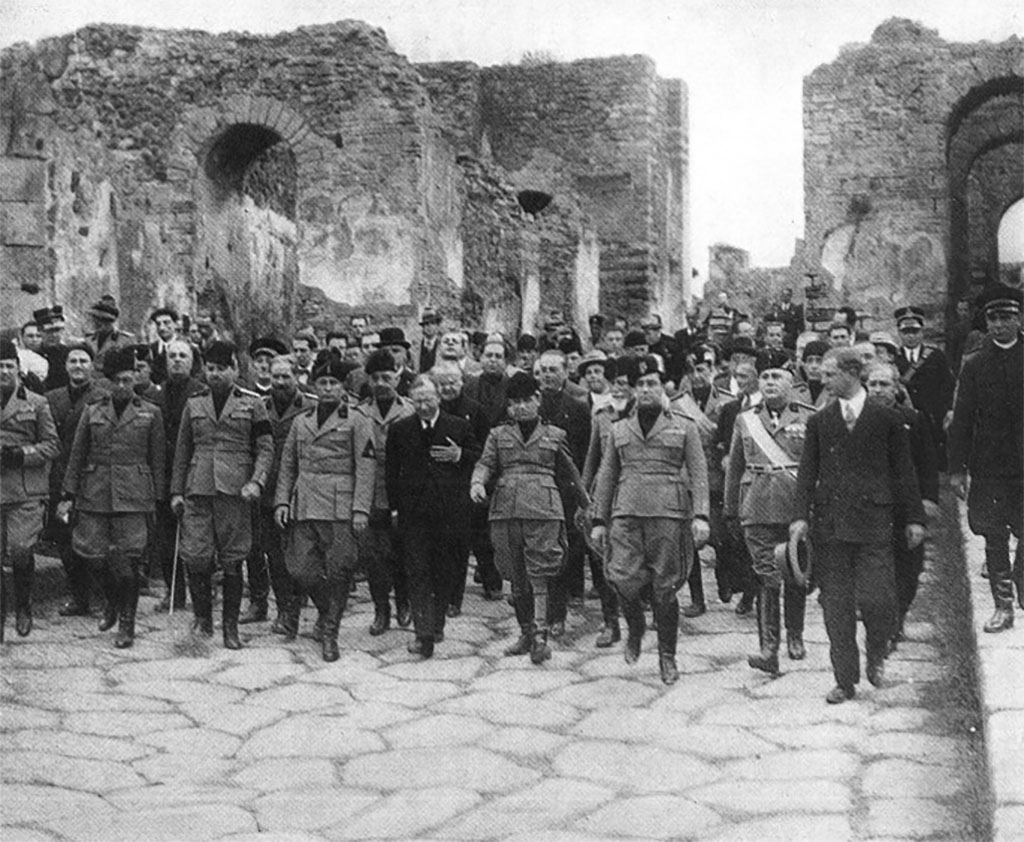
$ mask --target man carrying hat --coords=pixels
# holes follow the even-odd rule
[[[128,333],[117,328],[116,323],[119,316],[119,310],[114,297],[108,294],[103,296],[86,311],[91,320],[93,327],[93,332],[86,335],[85,340],[94,350],[94,363],[98,369],[102,370],[104,356],[113,349],[136,344],[135,338]]]
[[[17,350],[13,342],[0,339],[0,472],[0,568],[11,566],[16,614],[16,631],[21,636],[27,636],[32,628],[31,596],[34,573],[33,548],[41,532],[49,487],[47,478],[49,463],[58,454],[60,446],[56,428],[46,398],[27,391],[21,383]],[[0,599],[6,600],[6,588],[1,588]]]
[[[423,309],[420,320],[422,336],[419,347],[418,360],[418,371],[423,373],[431,370],[437,358],[438,342],[442,318],[435,308],[428,306]]]
[[[812,406],[792,400],[792,373],[784,368],[762,363],[758,382],[763,402],[738,413],[734,427],[726,476],[724,514],[727,519],[738,517],[759,585],[756,601],[760,652],[747,658],[750,666],[773,675],[779,673],[780,621],[780,591],[784,592],[784,610],[788,656],[797,661],[805,657],[803,638],[806,589],[785,576],[775,563],[775,545],[788,540],[789,524],[796,516],[793,507],[796,484],[796,473],[802,453],[807,421],[815,410]]]
[[[936,346],[923,343],[925,316],[923,309],[914,305],[896,309],[894,316],[902,347],[897,362],[902,381],[914,407],[921,412],[930,427],[937,451],[940,472],[946,470],[946,435],[943,427],[945,418],[952,406],[956,382],[944,352]]]
[[[680,610],[675,593],[686,579],[697,548],[704,545],[710,536],[707,470],[700,434],[694,421],[669,407],[658,362],[652,355],[640,359],[636,391],[636,414],[613,423],[598,473],[595,494],[595,513],[591,535],[592,543],[606,548],[606,575],[617,592],[628,629],[624,658],[632,665],[639,657],[646,624],[640,600],[641,591],[649,585],[653,590],[652,604],[657,628],[660,675],[665,685],[677,682],[679,675],[675,659]]]
[[[1018,605],[1024,609],[1024,523],[1024,454],[1024,336],[1021,332],[1022,314],[1022,291],[1001,285],[985,290],[979,303],[986,321],[987,335],[979,351],[965,355],[956,390],[956,402],[949,432],[950,482],[959,497],[967,500],[970,530],[985,537],[985,557],[996,611],[984,626],[984,632],[998,633],[1014,626],[1013,587],[1016,583]],[[1017,538],[1016,554],[1012,570],[1008,551],[1010,533]]]
[[[149,541],[149,527],[156,510],[156,502],[166,495],[164,426],[160,408],[134,393],[136,356],[134,346],[110,350],[104,357],[103,374],[111,384],[110,391],[85,406],[76,431],[63,482],[63,500],[58,509],[58,517],[66,521],[73,507],[76,514],[73,536],[73,551],[90,562],[104,587],[107,604],[99,628],[103,632],[119,624],[114,646],[121,649],[133,646],[143,556]]]
[[[212,636],[212,577],[215,553],[223,570],[223,642],[227,649],[241,649],[238,622],[242,593],[242,565],[251,550],[252,532],[251,506],[258,502],[271,467],[274,452],[271,427],[263,402],[253,392],[237,387],[238,368],[235,345],[216,339],[205,349],[206,388],[188,398],[181,418],[171,483],[171,507],[181,521],[181,557],[187,569],[195,619],[193,629],[205,636]]]

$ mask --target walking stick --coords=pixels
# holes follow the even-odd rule
[[[176,527],[176,531],[174,551],[172,563],[172,569],[171,592],[169,610],[169,617],[173,617],[176,599],[176,582],[178,571],[179,550],[180,542],[181,522],[179,518]]]

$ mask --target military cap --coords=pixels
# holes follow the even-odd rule
[[[39,323],[40,328],[44,330],[56,330],[65,327],[65,320],[62,305],[56,304],[49,308],[49,315],[45,320]]]
[[[17,347],[15,346],[14,342],[8,339],[2,339],[0,342],[0,359],[5,360],[13,360],[18,361]]]
[[[440,324],[442,321],[442,317],[434,307],[428,306],[423,308],[419,323],[421,326],[431,324]]]
[[[517,339],[516,346],[516,351],[535,351],[537,348],[537,338],[530,334],[523,334]]]
[[[526,400],[538,393],[540,389],[538,381],[530,374],[521,371],[514,373],[510,379],[507,391],[507,398],[510,400]]]
[[[551,310],[545,320],[544,325],[545,329],[563,326],[565,323],[565,319],[561,310]]]
[[[261,337],[253,340],[250,344],[248,350],[250,356],[255,357],[260,354],[269,354],[273,356],[279,356],[288,354],[288,348],[283,342],[274,337]]]
[[[827,342],[820,340],[812,340],[804,346],[801,357],[802,361],[806,361],[809,356],[823,357],[831,347]]]
[[[366,374],[369,376],[379,372],[397,372],[397,365],[393,355],[387,350],[382,348],[377,350],[370,354],[365,363],[364,369]]]
[[[32,318],[35,323],[41,328],[49,322],[52,317],[52,309],[48,307],[33,310]]]
[[[625,376],[630,386],[635,386],[640,376],[640,371],[637,357],[631,356],[620,357],[615,360],[616,368],[614,378]]]
[[[1024,294],[1020,289],[1016,289],[1002,284],[990,286],[984,291],[979,298],[978,304],[985,314],[1001,312],[1019,315],[1022,311],[1022,301]]]
[[[215,340],[203,353],[204,362],[218,365],[226,367],[237,367],[236,354],[236,347],[233,343],[222,340]]]
[[[637,363],[638,373],[638,378],[654,373],[658,374],[660,380],[664,382],[666,378],[661,362],[658,357],[652,354],[648,354],[635,358]]]
[[[742,337],[736,337],[726,344],[723,350],[723,359],[730,359],[734,354],[738,353],[746,355],[756,359],[758,354],[756,346],[752,338],[740,336]]]
[[[103,358],[103,375],[110,379],[125,371],[135,371],[136,359],[136,351],[135,346],[124,346],[111,349]]]
[[[623,343],[624,347],[629,348],[636,347],[648,344],[646,336],[641,330],[631,330],[625,335]]]
[[[114,322],[119,316],[119,311],[115,299],[109,295],[103,295],[98,302],[93,305],[87,310],[87,314],[92,317],[103,320]]]
[[[901,307],[894,311],[894,317],[898,329],[905,324],[914,324],[919,327],[923,327],[925,322],[925,314],[923,309],[917,306],[910,305],[910,306]]]
[[[322,377],[331,377],[343,383],[351,373],[360,366],[352,362],[342,360],[339,354],[332,350],[320,357],[314,366],[311,378],[313,382]]]
[[[785,351],[778,349],[771,349],[765,348],[759,353],[755,362],[756,369],[759,374],[769,370],[786,370],[785,365],[789,362],[789,358]]]

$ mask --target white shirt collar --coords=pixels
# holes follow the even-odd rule
[[[429,421],[425,422],[420,418],[421,429],[426,429],[428,425],[432,428],[437,425],[436,424],[440,414],[440,409]]]
[[[851,399],[839,398],[840,406],[844,419],[847,414],[847,407],[851,408],[855,419],[859,417],[864,407],[867,395],[865,390],[862,387]]]

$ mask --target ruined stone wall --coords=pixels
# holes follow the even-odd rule
[[[918,303],[940,319],[948,310],[949,293],[957,294],[969,284],[973,266],[984,271],[987,246],[969,244],[967,184],[973,165],[985,150],[1008,145],[1020,160],[1024,55],[1021,38],[1013,37],[1001,43],[960,44],[944,42],[935,32],[911,21],[894,19],[879,26],[869,44],[845,47],[835,62],[817,68],[804,82],[805,237],[808,255],[828,274],[833,304],[849,303],[873,315],[880,325],[896,306]],[[1009,191],[1019,197],[1024,191],[1019,170],[1010,177]]]

